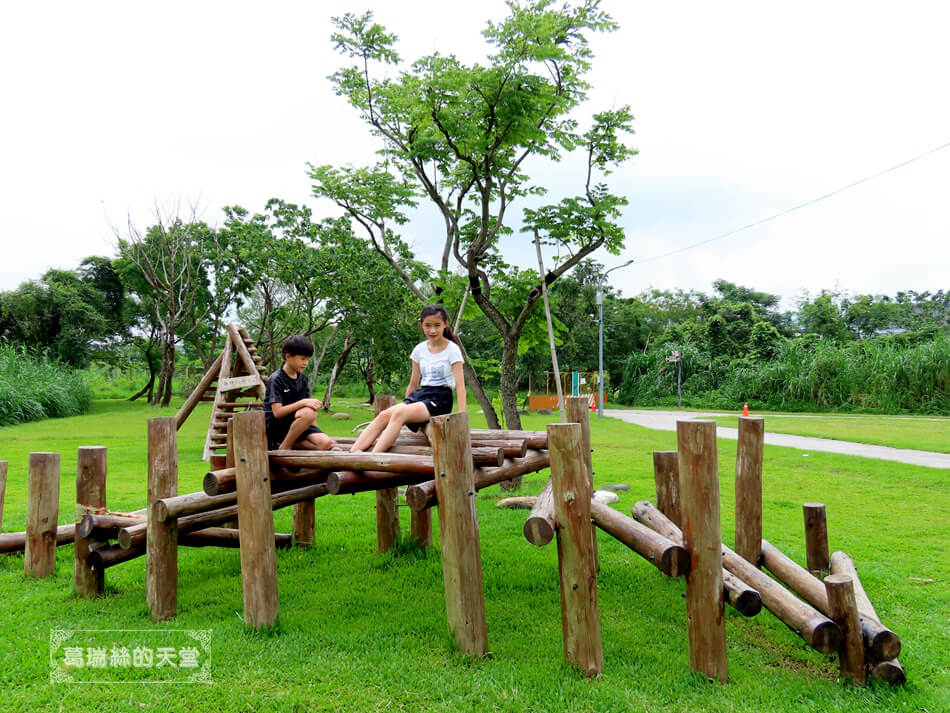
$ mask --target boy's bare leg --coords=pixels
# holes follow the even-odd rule
[[[294,421],[278,448],[280,450],[290,450],[300,439],[302,435],[310,426],[314,425],[316,417],[316,410],[309,408],[301,408],[296,411]]]
[[[391,408],[393,412],[386,427],[380,435],[373,448],[373,452],[386,452],[396,440],[402,427],[406,423],[416,423],[428,421],[429,413],[425,404],[417,402],[409,404],[399,404]]]
[[[311,433],[296,443],[294,447],[307,450],[319,450],[324,451],[329,450],[335,446],[336,442],[325,433]]]

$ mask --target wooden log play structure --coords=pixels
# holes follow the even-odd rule
[[[239,548],[244,626],[268,630],[278,623],[280,608],[277,550],[294,545],[315,545],[315,501],[321,497],[373,491],[376,502],[376,552],[388,552],[399,541],[398,488],[403,486],[411,514],[410,537],[423,547],[432,544],[432,508],[437,508],[447,627],[457,650],[481,657],[489,652],[477,500],[480,489],[550,467],[550,476],[538,497],[517,499],[531,509],[522,532],[534,546],[556,541],[564,658],[587,676],[598,676],[605,668],[599,612],[597,530],[605,532],[669,577],[684,577],[689,668],[715,681],[728,682],[724,604],[750,617],[765,607],[817,652],[839,654],[841,678],[859,684],[869,677],[900,685],[905,681],[900,638],[883,624],[865,592],[852,559],[840,551],[829,557],[824,505],[805,504],[807,570],[762,538],[763,421],[756,418],[741,418],[736,464],[736,552],[722,543],[716,431],[714,421],[682,421],[677,424],[677,450],[653,453],[654,481],[660,508],[641,500],[628,515],[592,499],[594,474],[586,398],[567,399],[568,423],[549,424],[546,431],[472,430],[466,412],[434,417],[421,433],[402,433],[388,453],[329,451],[267,451],[262,411],[234,411],[225,424],[226,454],[214,456],[200,492],[178,494],[177,418],[156,418],[148,421],[148,471],[145,508],[127,514],[108,511],[106,495],[106,448],[80,447],[77,457],[77,523],[56,527],[60,476],[58,453],[35,453],[30,456],[27,531],[0,535],[0,551],[25,551],[24,570],[28,576],[46,576],[54,570],[56,544],[75,540],[74,589],[82,598],[102,595],[106,569],[145,556],[145,598],[153,618],[160,622],[177,616],[179,547]],[[275,532],[274,510],[294,506],[293,535]],[[0,460],[0,519],[8,464]],[[254,358],[232,344],[243,363]],[[237,403],[225,379],[223,396]],[[211,382],[203,386],[195,404],[208,392]],[[377,412],[393,402],[381,397]],[[354,439],[337,438],[344,447]]]

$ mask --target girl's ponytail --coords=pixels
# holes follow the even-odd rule
[[[460,343],[453,330],[451,326],[447,323],[445,328],[443,330],[443,336],[447,339],[455,343],[460,346]]]

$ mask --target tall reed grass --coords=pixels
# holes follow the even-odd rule
[[[766,361],[714,359],[693,344],[679,347],[683,355],[683,403],[687,406],[733,409],[745,402],[760,409],[826,411],[832,410],[898,413],[950,414],[950,335],[942,333],[925,340],[871,339],[841,344],[831,342],[795,340],[784,342],[773,359]],[[619,396],[621,403],[655,406],[677,404],[676,364],[665,362],[666,351],[645,353],[632,354],[628,359]]]
[[[83,413],[89,410],[92,402],[92,394],[79,373],[45,354],[34,355],[22,348],[0,345],[0,426]]]

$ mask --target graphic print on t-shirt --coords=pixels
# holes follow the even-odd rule
[[[420,366],[423,383],[434,384],[441,384],[446,383],[448,374],[445,363],[436,363],[428,362]]]

